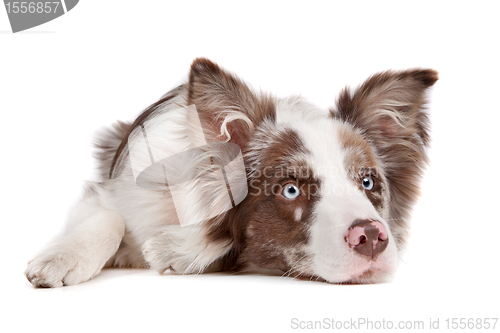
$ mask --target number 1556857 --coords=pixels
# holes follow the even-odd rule
[[[60,2],[6,2],[5,4],[8,14],[15,13],[13,14],[21,13],[23,14],[28,13],[32,14],[36,13],[40,14],[45,13],[56,13]]]

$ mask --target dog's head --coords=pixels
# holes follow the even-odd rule
[[[394,272],[398,261],[398,252],[407,237],[409,213],[419,194],[419,183],[426,160],[425,148],[428,144],[428,118],[424,109],[426,89],[433,85],[438,78],[435,70],[417,69],[396,72],[390,71],[374,75],[354,91],[347,89],[341,92],[335,107],[328,110],[321,110],[300,97],[277,99],[262,94],[256,95],[240,80],[206,59],[197,59],[192,66],[188,86],[188,104],[195,104],[203,123],[209,124],[205,133],[209,141],[228,141],[238,144],[242,149],[248,177],[249,194],[245,200],[226,214],[224,219],[208,225],[210,240],[230,239],[233,250],[222,260],[237,265],[251,264],[264,269],[278,269],[290,276],[325,280],[331,282],[370,283],[384,280]]]

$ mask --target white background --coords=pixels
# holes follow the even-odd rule
[[[253,2],[119,1],[81,1],[71,12],[51,22],[22,33],[12,35],[5,10],[0,8],[0,41],[1,183],[0,276],[1,294],[0,329],[4,332],[99,332],[103,331],[178,332],[186,331],[279,332],[292,331],[291,319],[306,320],[365,318],[374,321],[423,321],[427,329],[430,319],[440,319],[440,329],[446,328],[446,318],[472,318],[499,317],[500,188],[499,163],[499,12],[494,2],[353,2]],[[23,274],[27,260],[61,230],[68,212],[80,197],[83,180],[95,177],[90,145],[94,131],[118,119],[131,120],[156,99],[187,78],[190,62],[197,56],[209,57],[256,87],[283,96],[300,93],[323,108],[334,104],[337,92],[346,84],[356,85],[379,70],[429,67],[440,71],[440,79],[430,93],[433,138],[430,167],[425,178],[423,196],[414,212],[412,237],[395,280],[388,284],[348,286],[300,281],[280,277],[215,275],[195,276],[162,276],[148,270],[108,270],[86,284],[50,290],[32,288]]]

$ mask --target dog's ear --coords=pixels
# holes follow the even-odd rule
[[[398,224],[403,224],[410,207],[416,200],[419,194],[419,183],[423,168],[428,160],[424,149],[429,143],[429,127],[428,116],[425,110],[426,96],[426,90],[438,80],[438,73],[430,69],[414,69],[400,72],[389,71],[377,74],[371,77],[353,92],[346,88],[339,96],[335,109],[331,109],[331,115],[351,124],[360,131],[372,144],[383,161],[385,171],[391,193],[391,216]]]
[[[352,93],[348,88],[344,89],[338,98],[336,110],[331,110],[332,115],[350,123],[360,130],[381,149],[400,144],[404,145],[413,144],[420,148],[429,144],[428,126],[428,118],[424,109],[426,89],[433,85],[438,79],[438,72],[428,69],[416,69],[407,71],[395,72],[391,71],[380,73],[371,77]]]
[[[275,113],[273,100],[267,96],[257,96],[247,85],[234,75],[222,69],[216,64],[205,58],[197,58],[192,64],[187,86],[188,94],[187,105],[195,104],[197,110],[208,141],[229,141],[238,145],[242,148],[246,146],[253,128],[266,117],[274,118]]]

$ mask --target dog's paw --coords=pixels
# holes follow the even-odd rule
[[[168,270],[176,274],[198,274],[210,271],[212,265],[216,260],[224,255],[230,248],[230,242],[207,242],[203,228],[196,227],[174,227],[172,226],[167,228],[160,234],[145,242],[142,248],[144,258],[151,268],[162,273]]]
[[[73,285],[90,280],[94,276],[100,271],[87,261],[71,252],[58,252],[48,251],[38,256],[29,263],[25,273],[26,277],[33,286],[45,288],[59,287],[69,285]]]
[[[145,260],[151,269],[158,271],[159,273],[163,273],[169,271],[174,274],[197,274],[202,273],[205,267],[204,266],[200,266],[196,259],[196,253],[191,253],[188,251],[182,251],[172,246],[173,244],[169,242],[164,242],[165,239],[159,238],[158,238],[145,242],[142,251]]]
[[[175,264],[175,252],[169,247],[165,246],[159,247],[157,243],[153,240],[149,240],[143,245],[142,252],[145,260],[148,264],[150,268],[159,272],[159,273],[163,273],[168,270],[172,271],[174,273],[184,273],[184,269]],[[173,266],[177,266],[174,268]]]

